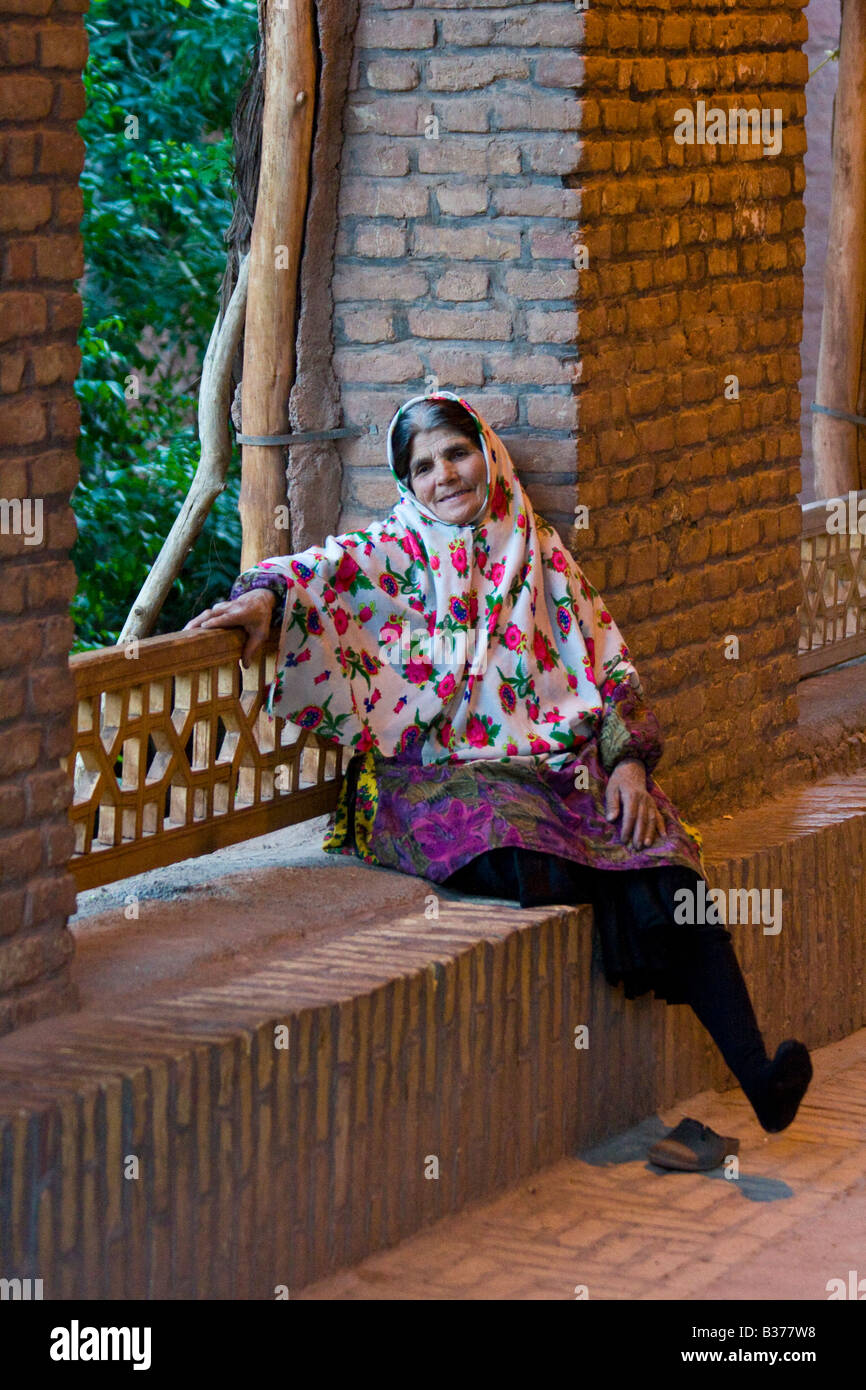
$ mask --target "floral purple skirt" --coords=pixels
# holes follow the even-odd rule
[[[328,848],[359,852],[370,861],[442,883],[466,863],[489,850],[501,847],[518,847],[553,855],[593,869],[629,870],[675,864],[703,873],[700,836],[680,819],[677,809],[649,774],[646,782],[665,823],[665,831],[650,847],[637,849],[620,839],[619,822],[606,820],[604,800],[608,780],[593,740],[562,771],[541,770],[511,761],[478,760],[426,766],[411,758],[353,757],[349,763],[343,797],[356,796],[364,831],[356,841],[332,841]]]
[[[343,785],[336,832],[326,846],[463,892],[510,899],[528,907],[549,903],[593,903],[606,976],[611,983],[623,983],[630,999],[651,989],[670,1002],[680,1002],[676,965],[683,936],[697,929],[674,924],[675,892],[684,887],[692,890],[703,873],[699,836],[680,821],[675,807],[649,775],[648,785],[665,821],[665,834],[647,849],[636,850],[619,839],[618,823],[605,820],[604,794],[607,778],[592,744],[585,747],[568,770],[539,772],[525,765],[484,761],[427,766],[405,759],[351,758]],[[578,768],[584,767],[588,776],[577,778]]]

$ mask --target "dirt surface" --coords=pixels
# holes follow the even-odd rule
[[[433,888],[427,880],[363,864],[353,856],[325,853],[321,848],[327,816],[210,854],[79,894],[77,915],[69,920],[77,944],[72,970],[83,1010],[104,1012],[127,1000],[139,1003],[155,997],[216,984],[364,926],[413,915],[424,920],[425,900]],[[440,887],[435,891],[442,900],[459,897]]]
[[[361,864],[352,856],[325,854],[320,847],[327,819],[323,817],[221,851],[79,894],[77,915],[69,921],[77,943],[73,971],[83,1010],[103,1010],[127,999],[141,1002],[156,995],[215,984],[275,958],[283,959],[318,941],[329,940],[371,922],[415,912],[423,917],[425,885],[418,879]]]

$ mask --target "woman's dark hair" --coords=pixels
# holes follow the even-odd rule
[[[392,453],[395,471],[402,482],[408,482],[414,436],[419,432],[446,427],[457,429],[474,447],[480,444],[481,436],[476,420],[464,406],[457,401],[432,399],[417,402],[401,415],[395,424],[392,435]]]

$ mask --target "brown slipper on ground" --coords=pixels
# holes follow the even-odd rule
[[[737,1155],[739,1148],[738,1138],[720,1136],[707,1126],[687,1116],[673,1129],[649,1149],[648,1158],[654,1164],[664,1168],[682,1171],[705,1171],[719,1167],[727,1157]]]

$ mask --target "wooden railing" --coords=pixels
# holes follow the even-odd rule
[[[280,719],[269,719],[264,706],[276,661],[276,640],[272,640],[247,672],[238,664],[243,641],[238,630],[173,634],[73,656],[69,663],[77,685],[73,749],[65,765],[74,769],[74,796],[70,813],[77,835],[71,867],[81,890],[202,854],[329,812],[336,804],[346,752]],[[866,653],[866,537],[850,526],[838,535],[827,532],[828,506],[823,500],[803,507],[799,666],[805,676]]]
[[[837,533],[828,532],[828,503],[824,500],[804,505],[801,550],[802,590],[800,613],[799,667],[801,675],[814,674],[866,653],[866,536],[858,530],[859,504],[866,515],[866,494],[866,490],[833,501],[843,505],[847,528]]]
[[[330,811],[336,804],[342,774],[343,750],[281,719],[270,719],[264,707],[277,656],[273,639],[246,672],[239,663],[243,635],[236,630],[173,634],[73,656],[70,661],[77,695],[73,750],[65,765],[74,769],[74,796],[70,813],[77,836],[71,867],[80,890],[205,853]]]

